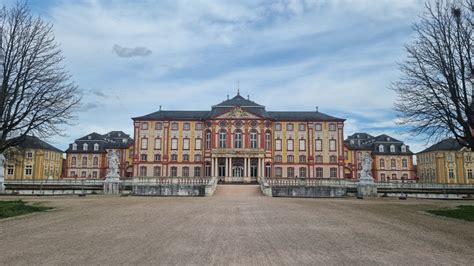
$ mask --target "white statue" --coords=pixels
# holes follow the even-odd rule
[[[106,178],[118,178],[120,177],[119,170],[119,158],[118,154],[116,150],[110,150],[107,152],[108,162],[108,172],[106,176]]]
[[[5,157],[4,155],[0,153],[0,192],[4,192],[5,190],[5,184],[4,186],[5,181],[4,177],[5,173]]]
[[[362,160],[362,169],[360,175],[360,180],[362,180],[373,181],[372,172],[371,174],[372,166],[372,159],[370,155],[368,154],[366,154]]]

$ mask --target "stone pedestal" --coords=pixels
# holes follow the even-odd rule
[[[373,179],[360,179],[357,185],[357,198],[372,197],[377,197],[378,195],[377,191],[377,187],[373,181]]]
[[[116,195],[120,194],[121,189],[121,185],[122,181],[121,182],[119,178],[107,178],[104,180],[103,187],[103,193],[106,194],[112,195]]]
[[[5,176],[4,178],[5,170],[4,166],[5,162],[5,158],[3,154],[0,154],[0,194],[4,194],[5,192]]]

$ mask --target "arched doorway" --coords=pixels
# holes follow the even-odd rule
[[[232,181],[235,182],[243,182],[245,173],[244,172],[244,168],[243,159],[241,158],[233,158],[232,161]]]

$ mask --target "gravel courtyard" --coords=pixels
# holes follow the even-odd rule
[[[57,209],[49,212],[38,213],[0,221],[0,264],[182,264],[216,265],[225,264],[283,264],[288,265],[311,264],[472,264],[474,260],[474,223],[429,215],[423,210],[462,204],[474,205],[473,201],[449,201],[381,199],[366,200],[346,199],[307,199],[271,198],[262,196],[257,186],[220,185],[214,197],[198,198],[121,197],[116,196],[58,197],[25,197],[26,201],[38,201]],[[4,196],[1,200],[12,199]]]

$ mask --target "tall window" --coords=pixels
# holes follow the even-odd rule
[[[468,179],[473,179],[473,170],[472,169],[468,169],[467,172]]]
[[[265,166],[265,177],[270,177],[271,175],[271,167],[270,163],[267,163]]]
[[[99,144],[95,143],[94,146],[94,151],[98,151],[99,149]]]
[[[200,177],[201,175],[201,168],[200,166],[196,166],[195,168],[194,166],[194,176],[196,177]]]
[[[97,179],[98,176],[97,171],[93,171],[92,173],[92,177],[93,179]]]
[[[292,155],[288,155],[287,158],[287,162],[289,163],[293,163],[294,161],[294,156]]]
[[[173,166],[172,168],[171,166],[171,175],[172,177],[176,177],[177,175],[177,167]]]
[[[385,163],[384,159],[380,159],[379,164],[380,164],[380,168],[383,168],[381,169],[385,168]]]
[[[142,138],[141,141],[141,148],[142,150],[146,150],[148,147],[148,139],[146,138]]]
[[[219,148],[226,148],[226,139],[227,135],[225,130],[223,128],[219,133]]]
[[[336,141],[335,139],[331,139],[330,141],[329,139],[329,147],[330,151],[336,151]]]
[[[182,168],[182,173],[183,177],[189,177],[189,167],[186,166]]]
[[[94,166],[98,166],[98,157],[94,157],[93,160],[93,164]]]
[[[320,139],[316,139],[315,143],[315,147],[316,151],[322,151],[322,140]]]
[[[250,131],[250,147],[254,149],[258,147],[257,134],[257,133],[254,129],[251,133]]]
[[[141,125],[141,129],[144,130],[148,130],[148,123],[147,122],[143,122]]]
[[[26,165],[25,168],[25,175],[30,176],[32,175],[32,165]]]
[[[155,138],[155,150],[161,150],[161,138]]]
[[[396,160],[395,159],[391,159],[391,168],[394,169],[396,168]]]
[[[82,159],[82,166],[86,166],[87,164],[87,157],[84,156]]]
[[[294,149],[293,143],[293,139],[288,139],[287,142],[287,150],[289,151],[293,151]]]
[[[300,139],[299,142],[299,150],[301,151],[305,151],[306,149],[306,140],[304,139]]]
[[[141,166],[140,169],[140,176],[144,177],[147,176],[147,168],[145,166]]]
[[[294,177],[294,168],[292,167],[288,167],[287,170],[287,177],[290,177],[288,178]]]
[[[316,170],[316,177],[319,178],[323,178],[323,168],[321,167],[317,167]]]
[[[271,148],[271,133],[270,131],[266,131],[265,136],[265,148],[266,150],[270,150]]]
[[[206,148],[207,150],[211,149],[211,133],[208,129],[208,131],[206,131]]]
[[[76,157],[72,157],[71,160],[71,165],[74,166],[76,165]]]
[[[330,168],[330,178],[337,178],[337,168]]]
[[[401,148],[401,150],[403,153],[407,152],[406,146],[404,145],[402,145]]]
[[[202,146],[202,139],[200,138],[196,138],[195,141],[195,150],[201,150]]]
[[[77,145],[78,144],[74,143],[72,145],[72,150],[77,150]]]
[[[242,134],[241,129],[240,131],[239,129],[234,132],[234,148],[242,148]]]
[[[276,139],[275,142],[275,150],[277,151],[281,151],[282,147],[281,139]]]
[[[190,142],[189,138],[183,138],[183,150],[189,150],[190,146]]]
[[[14,165],[8,165],[7,168],[7,175],[11,176],[14,175]]]
[[[211,167],[210,163],[206,163],[205,168],[205,176],[207,177],[211,176]]]
[[[161,167],[159,166],[155,166],[153,169],[153,175],[156,177],[160,177],[161,175]]]
[[[280,167],[276,167],[275,170],[275,176],[278,177],[282,177],[282,168]]]
[[[299,176],[303,178],[307,177],[306,176],[306,171],[307,173],[306,167],[300,167],[299,170]]]
[[[402,159],[402,166],[405,170],[407,167],[407,159]]]
[[[397,175],[398,174],[394,173],[392,175],[392,180],[396,180],[397,179]]]
[[[171,141],[171,149],[173,150],[177,150],[178,148],[178,139],[176,138],[172,138]]]
[[[449,179],[454,179],[454,169],[450,168],[449,170],[448,168],[448,173]]]

